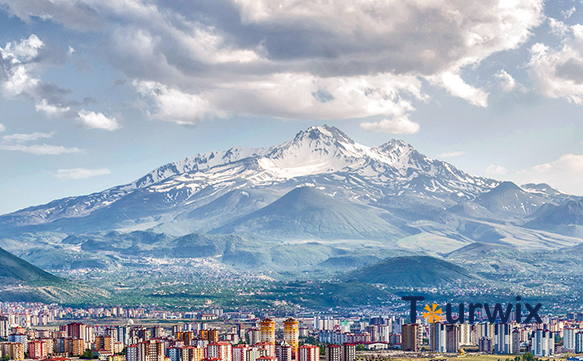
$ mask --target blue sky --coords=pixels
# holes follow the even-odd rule
[[[583,6],[581,2],[525,0],[505,1],[409,1],[401,2],[340,0],[313,2],[288,0],[202,0],[198,2],[142,0],[0,0],[0,214],[67,196],[89,193],[132,181],[156,167],[201,152],[240,146],[260,147],[281,143],[311,125],[327,124],[339,127],[356,141],[368,145],[379,145],[395,137],[410,143],[423,153],[449,162],[471,173],[519,183],[546,182],[566,192],[583,196]]]

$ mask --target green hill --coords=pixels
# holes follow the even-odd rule
[[[72,282],[55,276],[0,248],[0,301],[5,302],[41,302],[78,303],[102,299],[109,296],[108,292]]]
[[[8,280],[43,283],[59,283],[63,280],[31,264],[0,248],[0,278]]]
[[[349,279],[364,283],[385,284],[391,286],[400,287],[407,286],[414,287],[435,286],[460,281],[468,281],[473,278],[468,271],[463,268],[449,262],[436,258],[428,256],[409,256],[405,257],[388,258],[382,261],[369,266],[358,269],[347,274]]]

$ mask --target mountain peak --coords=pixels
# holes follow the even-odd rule
[[[514,183],[510,181],[502,181],[497,187],[492,190],[492,192],[504,192],[508,191],[519,192],[524,192],[524,190]]]
[[[545,183],[541,183],[537,184],[533,183],[527,183],[529,184],[524,184],[520,186],[523,189],[529,192],[541,193],[556,196],[560,195],[564,193],[557,189],[552,187],[549,185]]]
[[[324,125],[322,126],[311,126],[307,130],[301,131],[296,135],[295,140],[300,140],[308,138],[312,140],[327,139],[332,139],[342,143],[354,144],[354,141],[343,132],[337,128],[333,126]]]
[[[401,140],[396,139],[392,139],[377,148],[387,152],[394,153],[402,155],[403,154],[407,154],[416,151],[414,147],[408,143]]]
[[[327,194],[336,194],[338,198],[353,198],[365,203],[387,198],[405,192],[424,197],[430,194],[452,206],[450,197],[472,199],[497,185],[496,181],[467,174],[451,165],[428,158],[403,141],[394,139],[379,147],[372,147],[356,143],[336,127],[324,125],[310,127],[300,132],[291,140],[271,147],[258,149],[235,147],[228,150],[197,154],[182,160],[161,166],[134,182],[82,197],[75,197],[20,211],[0,220],[4,224],[10,223],[15,225],[46,224],[62,218],[84,217],[99,211],[106,214],[114,209],[127,217],[125,209],[139,202],[140,218],[163,209],[169,212],[179,212],[179,206],[192,210],[195,204],[201,206],[239,187],[246,190],[256,188],[271,188],[276,195],[294,185],[308,184],[325,187]],[[131,217],[138,217],[137,212],[131,211]],[[109,217],[115,223],[117,218]]]

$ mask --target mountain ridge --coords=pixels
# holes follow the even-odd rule
[[[61,199],[0,216],[0,234],[18,237],[23,233],[54,232],[66,235],[95,233],[145,231],[164,233],[177,237],[199,232],[233,232],[254,233],[273,241],[295,239],[361,239],[380,240],[378,233],[386,233],[391,240],[423,232],[437,239],[448,239],[448,249],[442,251],[428,243],[429,248],[442,253],[475,241],[513,243],[544,248],[570,246],[576,243],[571,234],[538,233],[537,227],[522,228],[532,216],[546,207],[558,206],[573,198],[545,184],[526,184],[522,188],[513,183],[470,175],[448,163],[425,156],[408,143],[394,139],[374,147],[358,144],[339,129],[327,126],[315,126],[299,132],[291,140],[266,148],[247,148],[235,147],[225,151],[203,153],[161,166],[132,182],[88,195]],[[314,219],[290,214],[279,214],[288,226],[286,232],[278,222],[267,221],[265,214],[255,219],[252,227],[232,223],[272,210],[275,204],[292,191],[304,187],[317,189],[335,201],[334,206],[325,198],[313,196],[324,204],[317,215],[331,221],[344,217],[344,231],[332,234],[321,227],[312,228]],[[347,232],[349,223],[359,228],[358,223],[374,225],[378,232]]]
[[[337,128],[323,126],[310,128],[299,133],[291,140],[270,148],[247,148],[235,147],[225,151],[203,153],[161,166],[135,181],[84,196],[65,198],[0,216],[0,224],[15,226],[29,226],[47,224],[60,219],[84,217],[104,208],[111,208],[121,200],[160,194],[163,199],[158,202],[163,206],[179,205],[196,200],[197,195],[210,185],[216,192],[223,179],[240,183],[243,188],[264,187],[270,184],[283,184],[291,179],[323,176],[327,174],[341,174],[348,173],[352,178],[346,182],[363,182],[364,177],[375,193],[391,194],[390,189],[394,189],[393,195],[398,194],[401,187],[412,181],[413,188],[434,193],[440,191],[473,198],[481,191],[497,185],[496,181],[469,175],[449,164],[425,157],[408,144],[397,140],[392,140],[377,147],[369,147],[356,143]],[[446,178],[442,183],[433,178],[421,183],[414,181],[422,172]],[[452,183],[459,189],[452,191]]]

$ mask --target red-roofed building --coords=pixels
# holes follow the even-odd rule
[[[204,355],[208,358],[217,358],[221,361],[232,361],[232,344],[225,342],[215,342],[209,344],[206,349],[206,354]]]
[[[320,361],[320,349],[318,346],[312,345],[303,345],[299,347],[299,361]]]
[[[278,361],[277,357],[273,356],[262,356],[257,359],[259,361]]]

